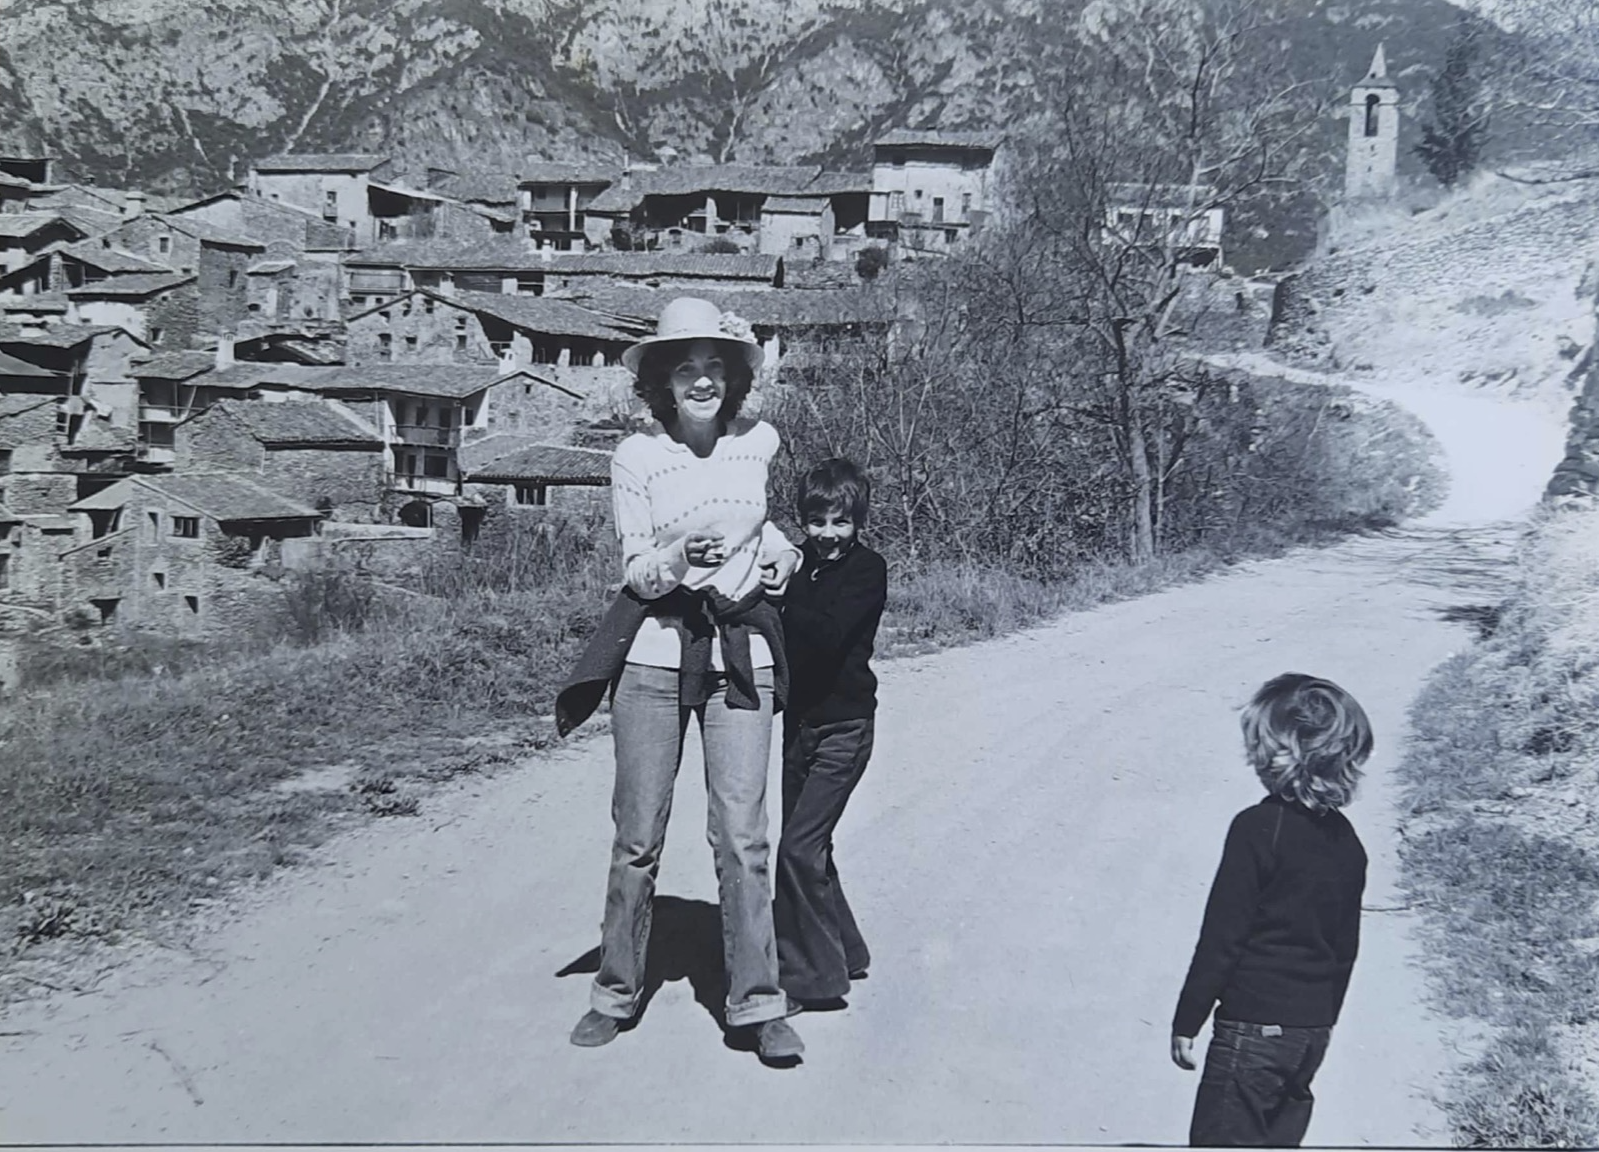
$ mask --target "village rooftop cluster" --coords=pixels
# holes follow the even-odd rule
[[[189,637],[259,626],[278,576],[352,557],[371,572],[412,570],[432,551],[469,547],[484,531],[513,529],[550,508],[596,501],[608,479],[607,449],[636,407],[620,357],[674,293],[694,291],[749,319],[776,364],[784,337],[818,332],[854,336],[878,322],[855,264],[864,248],[880,247],[885,261],[957,251],[992,212],[998,133],[892,131],[875,142],[870,173],[841,173],[817,167],[529,162],[515,174],[430,169],[403,175],[382,155],[283,155],[257,160],[240,186],[186,202],[59,179],[50,156],[0,155],[0,612],[79,630],[117,623]]]

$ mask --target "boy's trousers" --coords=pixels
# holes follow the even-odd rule
[[[874,720],[868,717],[821,724],[785,723],[783,777],[783,823],[776,869],[775,923],[782,985],[786,993],[802,1000],[830,1000],[845,996],[850,990],[849,972],[865,970],[871,958],[841,887],[833,860],[832,837],[841,815],[866,766],[873,747]]]
[[[1314,1101],[1310,1085],[1323,1060],[1330,1039],[1331,1027],[1269,1026],[1217,1018],[1207,1052],[1190,1129],[1191,1146],[1236,1146],[1299,1147],[1307,1131]]]

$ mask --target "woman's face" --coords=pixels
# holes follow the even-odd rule
[[[681,355],[669,374],[669,384],[680,420],[692,423],[708,423],[718,419],[726,393],[726,374],[723,353],[717,342],[707,339],[698,339],[684,345]]]

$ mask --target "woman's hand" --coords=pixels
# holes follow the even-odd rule
[[[691,565],[699,567],[717,567],[726,561],[727,553],[724,536],[720,533],[694,532],[687,533],[683,541],[685,555]]]
[[[1188,1071],[1196,1068],[1193,1052],[1194,1039],[1190,1037],[1175,1036],[1171,1037],[1171,1058],[1178,1067]]]
[[[761,585],[770,595],[781,595],[799,564],[799,556],[797,552],[785,550],[777,553],[770,562],[760,565],[759,576]]]

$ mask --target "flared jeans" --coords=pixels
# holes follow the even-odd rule
[[[721,682],[702,706],[680,706],[678,670],[627,663],[618,681],[611,710],[616,769],[612,808],[615,831],[605,907],[600,967],[591,990],[591,1007],[604,1015],[626,1019],[636,1014],[643,991],[653,900],[684,738],[691,717],[698,719],[704,750],[708,802],[707,833],[717,869],[726,982],[726,1022],[738,1028],[785,1016],[787,999],[780,988],[773,926],[766,793],[773,717],[771,668],[756,669],[759,709],[729,709]]]

